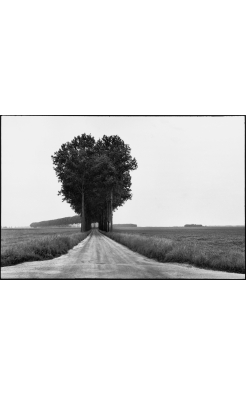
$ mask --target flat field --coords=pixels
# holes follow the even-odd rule
[[[190,242],[194,243],[202,249],[209,250],[223,251],[225,252],[233,250],[245,253],[245,227],[213,227],[191,228],[172,228],[164,227],[162,228],[141,227],[137,228],[126,228],[114,229],[114,232],[119,232],[137,234],[149,237],[155,237],[167,239],[180,242]]]
[[[131,248],[131,244],[134,250],[163,262],[167,261],[186,262],[197,266],[220,270],[233,271],[243,273],[245,272],[245,227],[220,227],[182,228],[175,227],[171,228],[165,227],[160,228],[142,227],[137,228],[115,228],[112,234],[112,238],[117,241],[122,242]],[[132,241],[126,236],[124,241],[123,234],[128,235],[132,235]],[[121,241],[119,237],[121,234]],[[161,252],[162,248],[164,252]]]
[[[1,266],[5,266],[12,265],[28,261],[40,260],[44,260],[59,256],[66,253],[71,248],[84,239],[88,234],[89,232],[81,233],[79,228],[69,228],[65,227],[63,228],[46,228],[28,229],[24,228],[8,229],[1,229]]]
[[[25,228],[5,229],[1,229],[1,252],[4,252],[7,248],[16,246],[25,242],[33,240],[37,240],[46,237],[51,237],[57,235],[63,235],[63,236],[75,234],[80,232],[80,228],[72,228],[63,227],[59,228]]]

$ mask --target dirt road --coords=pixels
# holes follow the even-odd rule
[[[244,279],[246,275],[199,269],[188,265],[168,263],[160,263],[154,260],[146,258],[140,254],[136,253],[106,237],[96,230],[93,230],[88,238],[83,241],[71,250],[65,255],[51,260],[30,262],[20,264],[13,266],[1,268],[1,276],[3,279],[20,278],[33,278],[46,279],[63,278],[68,279],[93,278],[116,279],[198,279]]]

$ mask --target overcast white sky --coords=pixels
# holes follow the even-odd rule
[[[132,154],[138,161],[138,169],[132,173],[132,184],[133,198],[115,212],[114,223],[135,223],[141,226],[182,226],[187,223],[196,223],[206,225],[244,225],[244,117],[234,117],[65,117],[2,117],[2,226],[26,226],[33,222],[75,215],[70,206],[57,195],[60,187],[53,169],[51,155],[60,148],[61,144],[72,140],[74,136],[84,133],[90,133],[97,139],[105,135],[118,134],[132,149]]]

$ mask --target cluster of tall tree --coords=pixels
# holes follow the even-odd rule
[[[67,201],[75,212],[81,216],[81,231],[83,232],[90,229],[92,223],[99,222],[99,229],[108,231],[113,229],[113,212],[127,201],[132,198],[131,189],[131,180],[130,171],[137,169],[137,160],[131,156],[131,149],[118,135],[108,136],[105,135],[97,141],[91,135],[83,134],[80,136],[75,137],[72,141],[62,145],[61,147],[52,157],[55,172],[61,185],[61,189],[58,194],[63,196],[63,201]]]

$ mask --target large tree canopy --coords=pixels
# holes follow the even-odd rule
[[[72,141],[62,145],[61,147],[52,157],[55,172],[61,185],[61,189],[58,194],[63,196],[63,200],[67,201],[75,212],[81,215],[81,231],[89,230],[91,222],[98,222],[101,229],[108,231],[112,224],[113,211],[124,204],[125,201],[131,199],[131,180],[130,171],[137,169],[137,160],[131,156],[131,148],[118,136],[104,136],[96,142],[94,138],[90,135],[82,134],[81,136],[75,137]]]

